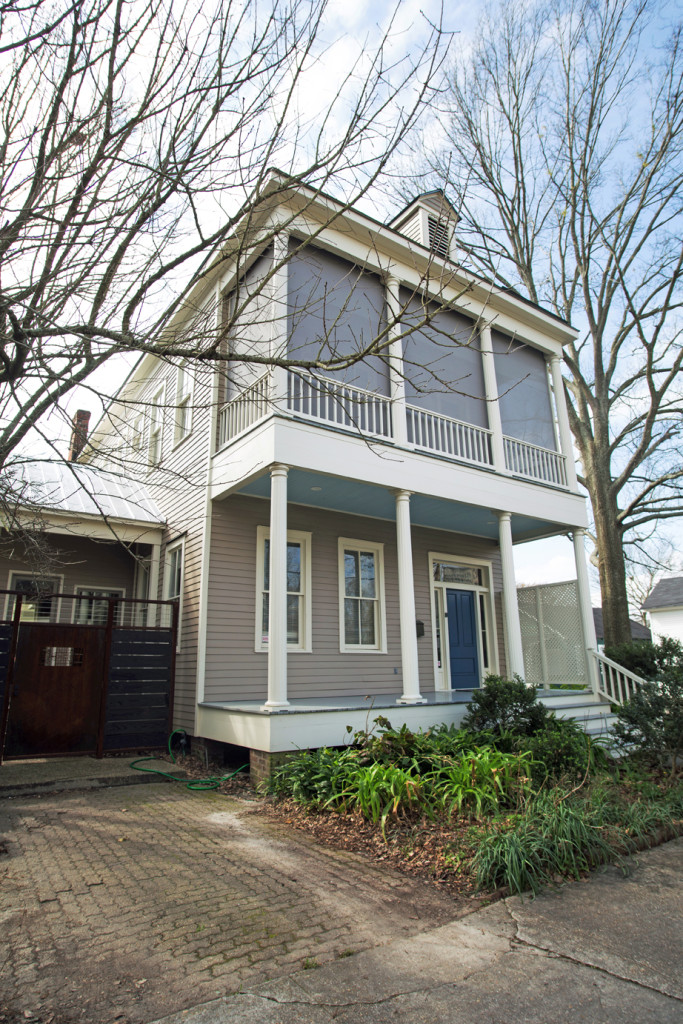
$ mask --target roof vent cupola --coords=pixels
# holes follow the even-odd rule
[[[430,250],[434,255],[443,258],[452,258],[454,249],[454,233],[459,218],[454,208],[442,191],[438,190],[417,196],[408,206],[389,222],[390,226],[408,238]]]

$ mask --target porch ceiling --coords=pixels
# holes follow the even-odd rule
[[[381,519],[395,521],[395,501],[393,493],[387,488],[334,476],[291,469],[288,478],[288,501],[295,504]],[[449,501],[415,493],[411,499],[411,523],[415,525],[497,540],[498,536],[498,520],[492,510],[464,503]],[[564,533],[566,528],[545,520],[513,515],[511,523],[514,543]],[[262,498],[270,498],[270,475],[266,473],[244,484],[239,493]]]

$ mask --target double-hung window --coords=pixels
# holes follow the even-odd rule
[[[182,539],[166,546],[164,563],[164,571],[163,594],[164,600],[178,600],[178,629],[176,641],[178,650],[180,647],[180,641],[182,618],[182,601],[184,554],[184,542]],[[170,618],[164,624],[170,624]]]
[[[60,589],[61,579],[57,577],[41,577],[19,573],[11,573],[8,589],[20,592],[22,596],[21,621],[40,622],[53,622],[57,620],[58,610],[58,601],[56,597],[52,596],[58,593]],[[11,618],[14,613],[14,598],[10,597],[7,604],[6,617]]]
[[[121,598],[125,593],[121,590],[106,590],[77,587],[76,592],[78,599],[75,603],[75,612],[74,621],[79,624],[101,626],[106,625],[108,620],[109,598]],[[118,603],[115,607],[114,616],[114,624],[119,625],[121,621],[122,605]]]
[[[361,651],[386,652],[383,564],[383,545],[348,539],[340,537],[339,545],[340,648],[342,652]]]
[[[287,645],[290,650],[311,651],[311,534],[292,531],[287,532]],[[265,527],[257,527],[257,566],[256,651],[268,650],[269,634],[270,584],[270,530]]]
[[[191,431],[191,399],[192,395],[191,378],[189,373],[187,360],[182,360],[177,369],[175,404],[174,446],[179,444]]]
[[[150,468],[158,465],[161,460],[162,452],[163,416],[163,406],[164,392],[162,388],[152,396],[150,404],[149,436],[148,441],[148,460]]]

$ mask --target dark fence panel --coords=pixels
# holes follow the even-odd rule
[[[115,628],[112,630],[103,743],[104,752],[135,747],[164,746],[171,727],[172,688],[175,650],[175,629]]]

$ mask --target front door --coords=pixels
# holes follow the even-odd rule
[[[474,591],[447,589],[446,596],[451,687],[455,689],[471,689],[480,687],[478,633]]]

